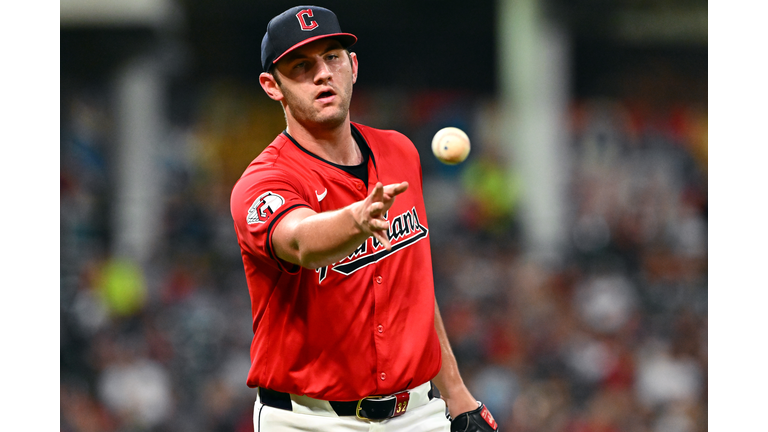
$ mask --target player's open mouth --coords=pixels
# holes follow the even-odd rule
[[[319,93],[315,100],[317,100],[323,103],[327,103],[332,101],[335,95],[336,94],[332,91],[326,91]]]

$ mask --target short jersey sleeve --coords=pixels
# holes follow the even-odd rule
[[[251,254],[258,260],[276,266],[281,270],[291,273],[298,272],[299,266],[283,261],[276,256],[272,243],[272,235],[281,218],[293,210],[300,207],[310,207],[303,195],[301,189],[296,185],[297,181],[290,179],[288,175],[281,170],[275,169],[249,170],[236,183],[231,196],[231,211],[239,243],[244,252]]]

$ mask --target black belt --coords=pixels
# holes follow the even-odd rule
[[[403,399],[397,396],[408,392],[402,392],[397,394],[383,397],[377,396],[370,397],[355,401],[329,401],[331,406],[338,416],[356,416],[359,418],[373,420],[381,420],[391,418],[403,414],[405,411],[399,412],[398,407],[398,402]],[[261,403],[271,407],[285,410],[292,411],[292,406],[290,394],[276,391],[264,388],[259,388],[258,390]],[[429,400],[434,398],[431,387],[428,393]]]

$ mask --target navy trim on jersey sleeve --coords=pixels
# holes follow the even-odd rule
[[[300,270],[300,266],[292,263],[288,263],[277,257],[273,249],[272,236],[272,232],[273,228],[280,219],[290,211],[296,208],[303,207],[312,208],[307,204],[299,203],[301,204],[295,204],[288,207],[273,217],[267,229],[267,251],[269,255],[278,265],[281,270],[291,274],[296,274]],[[284,267],[284,262],[291,265],[290,269]]]

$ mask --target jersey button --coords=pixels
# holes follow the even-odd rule
[[[381,284],[383,279],[382,276],[379,275],[378,277],[377,275],[375,279],[376,283]]]
[[[386,373],[382,372],[380,376],[381,378],[381,380],[385,380],[386,378]]]
[[[357,182],[356,181],[355,186],[357,190],[362,190],[363,186],[362,182]]]
[[[378,325],[377,329],[379,333],[383,333],[383,327],[382,325]]]

